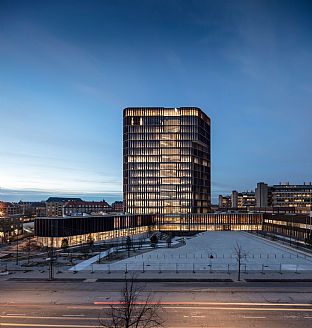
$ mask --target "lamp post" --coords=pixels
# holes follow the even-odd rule
[[[19,256],[18,241],[18,231],[17,229],[17,233],[16,246],[16,265],[20,264],[19,263]]]

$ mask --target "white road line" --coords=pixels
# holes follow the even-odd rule
[[[13,315],[9,316],[5,315],[0,315],[0,318],[3,319],[14,319],[12,318],[19,319],[32,319],[51,320],[73,320],[71,321],[78,320],[89,320],[91,321],[100,319],[97,317],[86,317],[78,316],[80,317],[74,316],[45,316],[47,317],[41,316],[17,316]],[[108,318],[104,318],[101,320],[105,320]],[[1,322],[0,325],[1,327]]]
[[[169,304],[176,305],[191,305],[189,306],[198,305],[224,305],[222,306],[231,305],[237,305],[258,306],[272,306],[281,307],[285,306],[286,307],[290,307],[294,306],[301,307],[305,306],[306,307],[312,307],[311,303],[271,303],[267,302],[267,303],[238,302],[202,302],[198,301],[190,302],[185,302],[163,301],[165,302],[160,302],[161,305],[171,305]],[[119,301],[113,302],[115,301],[96,301],[92,304],[99,305],[108,305],[114,303],[118,305]]]
[[[266,312],[274,311],[278,311],[305,312],[312,312],[312,309],[302,308],[268,308],[242,307],[193,307],[173,306],[164,306],[163,308],[168,310],[173,309],[188,309],[209,310],[222,310],[243,311],[268,311]]]
[[[6,314],[8,316],[24,316],[27,314],[8,314],[10,313]]]
[[[245,316],[242,318],[249,319],[265,319],[268,317],[263,317],[257,316],[259,317],[255,316]]]
[[[65,314],[61,316],[65,317],[83,317],[86,315],[82,314]]]
[[[24,327],[52,327],[59,328],[57,327],[64,328],[93,328],[99,326],[97,325],[75,325],[57,324],[38,324],[30,323],[32,324],[20,323],[0,323],[0,326],[5,326]]]

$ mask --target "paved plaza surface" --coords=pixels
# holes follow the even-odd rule
[[[93,260],[89,261],[87,266],[81,266],[82,270],[90,270],[92,265],[92,270],[117,271],[208,271],[230,271],[237,270],[237,264],[236,253],[234,249],[237,243],[241,246],[243,255],[241,268],[243,272],[250,271],[278,271],[285,272],[290,271],[295,272],[312,271],[312,257],[308,253],[297,251],[296,249],[282,245],[246,232],[221,231],[200,233],[192,237],[185,237],[186,244],[180,247],[174,248],[157,248],[151,251],[108,264],[98,264],[96,255]]]

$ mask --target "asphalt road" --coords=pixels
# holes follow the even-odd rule
[[[204,283],[180,283],[150,283],[145,286],[146,293],[151,293],[155,300],[160,300],[162,304],[162,316],[165,321],[165,327],[179,328],[204,327],[232,328],[241,327],[271,328],[300,327],[312,327],[312,288],[310,283],[250,283],[232,283],[226,284]],[[0,288],[0,327],[73,327],[78,328],[99,327],[99,318],[108,306],[108,303],[118,301],[120,296],[119,292],[123,285],[122,283],[85,283],[47,282],[33,283],[8,281],[0,281]]]

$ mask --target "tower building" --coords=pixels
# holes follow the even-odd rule
[[[132,214],[167,214],[190,213],[206,213],[210,211],[211,197],[210,152],[210,119],[201,109],[194,107],[166,108],[161,107],[141,108],[124,108],[123,127],[123,183],[125,211]]]

